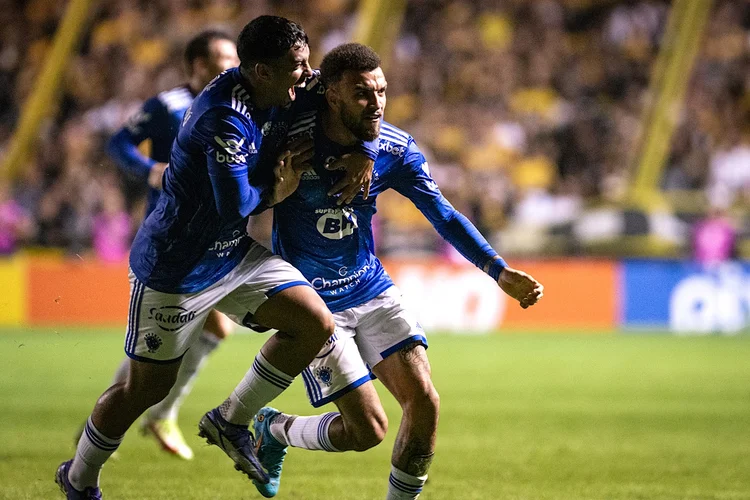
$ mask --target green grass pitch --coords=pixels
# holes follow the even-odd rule
[[[750,336],[688,338],[665,335],[530,335],[477,336],[431,335],[429,353],[442,406],[437,452],[423,500],[521,499],[750,499]],[[96,397],[105,389],[122,354],[122,330],[1,329],[0,340],[0,499],[62,499],[52,480],[56,466],[73,454],[73,433],[91,409]],[[110,499],[260,499],[249,480],[234,471],[228,459],[216,448],[204,446],[196,435],[196,423],[204,411],[221,402],[246,370],[264,338],[257,335],[238,335],[226,342],[211,359],[181,412],[180,423],[197,455],[189,464],[166,455],[133,428],[120,449],[120,459],[106,464],[102,477],[103,494]],[[394,400],[378,385],[391,422],[386,442],[368,452],[337,454],[292,450],[286,462],[279,499],[384,499],[386,489],[390,452],[401,414]],[[299,380],[274,405],[295,413],[312,413]]]

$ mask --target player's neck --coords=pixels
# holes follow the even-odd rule
[[[339,117],[332,113],[330,109],[326,108],[323,112],[322,117],[322,124],[324,133],[328,139],[342,146],[351,146],[357,143],[357,138],[351,131],[346,128]]]
[[[255,109],[264,110],[273,107],[272,98],[265,95],[259,90],[259,86],[254,81],[254,77],[251,73],[247,72],[244,68],[240,67],[240,74],[243,80],[244,85],[246,88],[250,97],[249,99]]]

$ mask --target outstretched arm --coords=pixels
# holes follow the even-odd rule
[[[427,163],[420,153],[415,162],[398,180],[394,188],[412,201],[431,223],[442,237],[458,250],[464,257],[493,278],[504,292],[516,300],[524,309],[534,304],[543,296],[543,286],[531,276],[521,271],[509,267],[470,221],[450,204],[440,192],[437,185],[430,176]]]

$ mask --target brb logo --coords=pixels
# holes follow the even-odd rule
[[[355,229],[358,227],[357,222],[357,218],[351,209],[346,208],[342,209],[337,208],[335,209],[320,209],[315,212],[324,214],[318,219],[316,227],[320,234],[329,239],[337,240],[353,234]]]
[[[220,163],[246,163],[247,154],[240,154],[245,140],[244,138],[240,139],[239,141],[232,139],[225,141],[216,135],[214,138],[217,143],[226,153],[226,155],[217,149],[216,154],[216,161]],[[252,153],[257,152],[253,142],[249,146],[249,152]]]
[[[160,329],[164,331],[171,332],[177,331],[194,319],[196,315],[196,311],[191,311],[179,306],[163,306],[156,308],[150,308],[148,319],[154,320]]]

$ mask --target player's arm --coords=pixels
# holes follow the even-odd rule
[[[351,202],[358,194],[362,193],[365,200],[369,195],[372,175],[375,161],[378,155],[379,142],[377,138],[371,141],[358,141],[351,152],[340,157],[326,166],[327,170],[340,170],[344,173],[341,178],[328,192],[329,196],[338,196],[337,204],[340,205]],[[306,81],[305,85],[298,93],[297,98],[293,104],[293,113],[295,114],[316,109],[321,110],[327,106],[325,95],[325,89],[319,79],[319,70],[313,70],[313,76]]]
[[[159,123],[163,124],[166,111],[162,103],[155,97],[145,102],[139,111],[129,119],[127,123],[108,141],[107,148],[108,153],[119,167],[133,175],[146,181],[153,187],[161,188],[161,175],[167,164],[158,162],[142,154],[137,147],[144,141],[158,136]]]
[[[419,210],[423,213],[440,235],[467,259],[494,279],[505,293],[518,300],[521,307],[526,308],[536,303],[543,296],[543,286],[528,274],[508,266],[477,229],[465,216],[455,209],[443,195],[430,175],[426,160],[412,143],[405,158],[403,170],[393,184],[393,188],[412,201]]]
[[[254,131],[248,130],[249,124],[234,110],[222,107],[209,110],[196,123],[193,130],[194,138],[202,144],[207,160],[208,173],[214,195],[217,210],[221,217],[229,223],[246,218],[261,203],[265,189],[250,182],[248,173],[254,168],[257,160],[257,152],[251,151],[248,137],[254,137]]]

